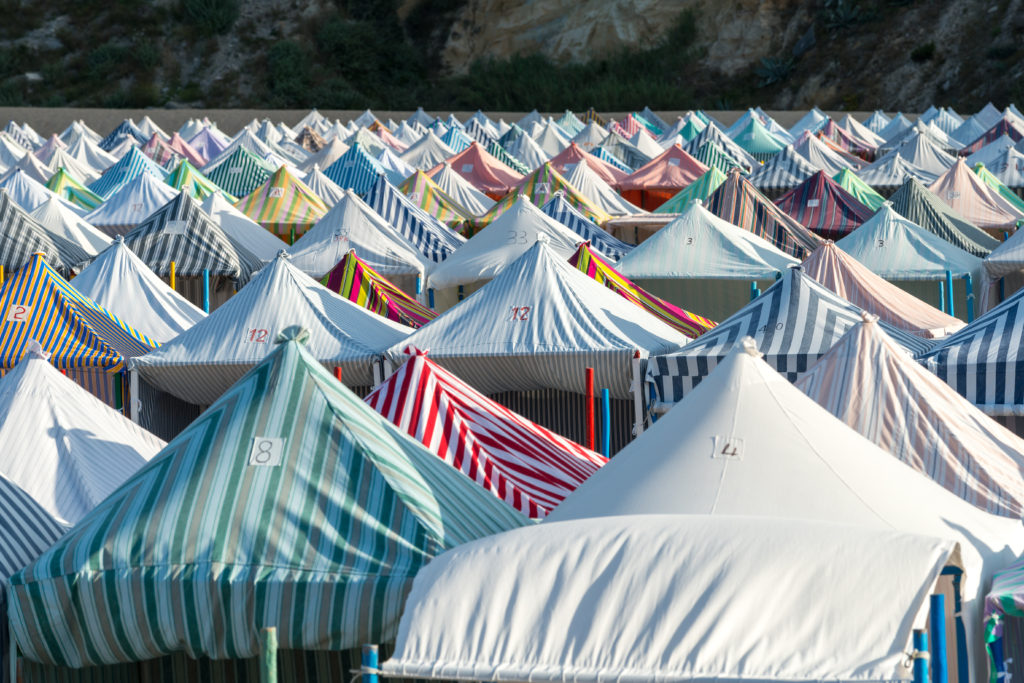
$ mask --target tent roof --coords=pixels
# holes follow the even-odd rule
[[[44,230],[76,245],[89,256],[93,256],[110,245],[110,237],[98,230],[65,205],[55,197],[52,197],[29,214]]]
[[[1024,510],[1024,441],[977,409],[944,382],[909,357],[878,326],[873,316],[868,316],[852,328],[797,383],[797,387],[858,433],[968,502],[988,512],[1020,519]]]
[[[904,217],[957,246],[974,255],[984,257],[999,245],[998,241],[962,217],[914,178],[907,178],[903,185],[889,198],[894,210]]]
[[[818,171],[819,168],[800,155],[792,145],[788,145],[763,164],[754,169],[749,178],[750,182],[757,188],[765,192],[777,192],[787,190],[795,187]]]
[[[365,399],[366,403],[441,458],[526,516],[533,518],[543,517],[607,460],[598,454],[524,418],[481,393],[452,373],[428,358],[425,352],[410,348],[410,358]]]
[[[207,178],[214,183],[224,191],[237,197],[244,197],[267,181],[271,174],[262,159],[243,147],[238,146],[216,164],[210,163],[202,169]]]
[[[586,151],[574,142],[570,143],[564,150],[551,158],[549,162],[559,173],[567,176],[579,163],[583,162],[606,183],[613,185],[626,177],[626,173],[605,161]]]
[[[151,659],[176,651],[218,659],[255,657],[260,652],[257,626],[276,626],[281,648],[297,650],[342,649],[393,639],[404,597],[416,572],[435,554],[469,540],[522,525],[526,519],[457,473],[343,387],[297,339],[302,332],[293,326],[275,349],[141,470],[26,571],[17,574],[12,599],[18,639],[28,658],[60,665],[77,666]],[[68,575],[93,578],[86,603],[115,605],[130,602],[131,585],[146,575],[171,602],[192,602],[198,589],[204,596],[186,616],[147,601],[129,615],[119,610],[103,610],[100,627],[88,607],[54,610],[47,601],[34,599],[40,584],[53,586],[55,602],[71,598],[56,586]],[[278,597],[251,602],[256,611],[235,609],[237,598],[217,590],[226,571],[244,590]],[[108,548],[100,564],[77,559],[81,544]],[[193,622],[223,624],[223,628],[195,630]],[[182,568],[180,572],[152,573],[153,566]],[[107,517],[117,509],[123,522],[111,526]],[[198,489],[232,494],[196,497]],[[58,641],[43,635],[55,630],[67,635]],[[59,565],[60,580],[49,571]],[[114,575],[135,580],[113,581]]]
[[[314,165],[312,169],[308,171],[303,181],[324,204],[328,209],[334,205],[344,194],[343,189],[335,183],[321,171],[319,166]]]
[[[617,186],[618,190],[649,190],[680,189],[690,184],[706,172],[708,168],[692,157],[678,145],[673,145],[660,155],[619,182]]]
[[[288,166],[282,166],[266,180],[266,182],[235,204],[235,208],[256,222],[278,235],[288,235],[293,229],[299,236],[311,227],[327,213],[328,208],[320,198],[303,182],[289,171]]]
[[[46,187],[62,198],[86,210],[92,210],[98,207],[102,202],[102,198],[89,190],[63,168],[59,168],[47,182]]]
[[[299,164],[299,170],[308,173],[315,167],[322,169],[328,168],[350,148],[344,141],[339,138],[333,138],[323,147],[317,152],[313,154],[305,161]]]
[[[666,202],[653,211],[653,213],[681,213],[694,200],[705,201],[727,178],[726,174],[715,168],[711,168],[705,174],[689,185],[681,190]]]
[[[731,224],[710,212],[698,200],[689,204],[680,215],[623,257],[617,266],[618,271],[631,278],[651,279],[670,278],[719,279],[771,279],[798,262],[755,234]]]
[[[510,137],[506,136],[502,145],[508,154],[530,169],[534,169],[548,161],[550,157],[525,131],[520,131]]]
[[[595,386],[607,387],[615,398],[628,398],[631,384],[631,361],[636,351],[644,355],[676,349],[686,343],[686,337],[569,265],[566,254],[534,236],[539,232],[550,234],[549,219],[524,200],[499,220],[516,221],[529,247],[503,250],[510,262],[499,270],[491,282],[387,351],[392,360],[401,360],[406,346],[429,350],[431,357],[485,394],[507,391],[553,388],[584,393],[584,367],[593,367]],[[476,238],[495,232],[503,239],[511,229],[496,223],[470,240],[463,249],[468,249]],[[519,219],[521,213],[529,214],[529,222]],[[558,231],[570,231],[556,223]]]
[[[428,130],[427,134],[422,137],[401,154],[401,159],[415,168],[421,170],[428,170],[456,154],[456,151],[443,142],[432,130]]]
[[[617,261],[634,247],[619,240],[588,219],[567,201],[561,192],[556,194],[541,207],[541,212],[569,228],[578,235],[580,240],[590,242],[592,248],[613,262]]]
[[[996,192],[992,190],[968,167],[963,158],[958,158],[952,167],[927,188],[960,215],[977,227],[997,230],[1001,229],[1008,230],[1014,228],[1019,220],[1024,220],[1024,214]]]
[[[432,175],[432,180],[447,194],[471,211],[472,215],[479,216],[483,214],[493,206],[495,201],[475,187],[452,169],[449,163],[444,163],[440,169]]]
[[[758,118],[751,118],[745,126],[732,137],[740,147],[749,153],[759,161],[766,161],[783,149],[785,144],[770,133]]]
[[[856,171],[857,176],[871,187],[884,192],[892,192],[899,188],[908,178],[914,178],[920,181],[929,183],[933,182],[939,176],[913,164],[900,154],[898,149],[888,154],[880,158],[870,165]]]
[[[115,230],[119,228],[132,228],[142,222],[155,211],[182,193],[149,174],[141,173],[110,196],[96,209],[86,215],[84,220],[97,227],[109,227]]]
[[[506,166],[493,156],[478,143],[474,142],[471,146],[462,152],[448,159],[445,163],[450,166],[453,171],[458,174],[480,191],[493,195],[504,195],[523,179],[522,175]],[[432,178],[443,168],[444,164],[440,164],[427,172]]]
[[[12,200],[5,190],[0,189],[0,264],[9,274],[20,268],[37,252],[43,253],[56,271],[69,276],[76,266],[89,258],[89,254],[76,244],[49,231],[39,224],[25,211]]]
[[[793,145],[793,150],[817,169],[823,170],[830,176],[845,168],[853,168],[852,164],[844,158],[835,150],[826,145],[822,140],[813,135],[804,133]]]
[[[889,325],[927,339],[942,338],[965,326],[964,322],[935,308],[913,295],[886,281],[831,242],[821,246],[802,263],[801,268],[805,273],[847,301],[878,317]]]
[[[416,168],[408,164],[397,156],[390,148],[383,150],[378,156],[377,160],[389,181],[396,185],[399,184],[415,172]]]
[[[687,152],[693,154],[707,142],[713,142],[723,149],[728,155],[739,162],[744,166],[744,170],[748,171],[758,166],[758,160],[738,145],[715,124],[709,123],[691,140],[687,144],[684,148]]]
[[[346,254],[339,262],[321,281],[330,291],[335,292],[352,302],[383,317],[411,328],[418,328],[436,317],[437,313],[407,294],[357,256],[353,250]]]
[[[462,206],[452,197],[446,193],[428,176],[422,171],[418,170],[397,187],[412,203],[438,220],[450,226],[467,223],[473,215],[470,210]]]
[[[796,187],[775,200],[775,204],[807,228],[824,237],[837,238],[849,233],[871,217],[873,212],[826,175],[824,171],[818,171]]]
[[[217,192],[223,192],[216,184],[211,181],[186,159],[182,159],[177,166],[168,176],[165,182],[170,186],[178,190],[186,190],[194,197],[201,200],[208,196]],[[237,201],[236,197],[231,200]]]
[[[347,151],[335,160],[331,165],[324,169],[324,174],[338,185],[344,189],[352,189],[358,194],[363,194],[367,192],[379,175],[386,172],[380,164],[359,142],[353,142]]]
[[[852,196],[860,203],[867,207],[871,212],[875,212],[886,201],[883,196],[870,187],[870,185],[862,180],[852,171],[848,169],[843,169],[833,176],[831,179]]]
[[[160,167],[133,146],[127,153],[105,171],[102,176],[88,185],[89,190],[107,200],[140,174],[148,174],[158,181],[163,182],[166,174]]]

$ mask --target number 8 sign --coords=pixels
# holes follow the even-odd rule
[[[7,314],[5,318],[5,322],[13,322],[15,323],[26,322],[31,318],[32,312],[32,307],[24,305],[15,305],[13,304],[8,307]]]
[[[280,437],[270,437],[256,436],[253,439],[248,462],[249,466],[266,466],[275,467],[281,465],[283,459],[284,439]]]

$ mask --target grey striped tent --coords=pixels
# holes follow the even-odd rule
[[[153,352],[135,359],[130,368],[146,382],[191,404],[209,405],[273,349],[272,341],[279,332],[293,324],[300,324],[309,332],[308,353],[327,366],[342,368],[344,381],[351,387],[366,387],[374,384],[374,365],[384,350],[404,339],[412,330],[357,305],[320,285],[290,263],[287,255],[282,252],[245,287],[214,312]]]
[[[907,179],[898,191],[889,198],[893,209],[900,215],[973,255],[981,257],[985,257],[1000,244],[997,240],[963,218],[913,177]]]
[[[897,150],[877,160],[872,164],[863,168],[856,172],[857,177],[866,183],[882,195],[888,197],[898,190],[908,178],[915,178],[930,185],[938,176],[910,163]]]
[[[238,146],[219,162],[209,164],[202,169],[203,174],[212,182],[229,194],[239,197],[244,197],[265,183],[271,177],[271,170],[267,168],[263,160],[242,146]]]
[[[804,181],[819,170],[818,168],[795,151],[792,145],[788,145],[763,165],[756,168],[747,179],[769,199],[775,199]]]
[[[647,380],[652,386],[658,409],[666,408],[679,401],[716,367],[741,338],[748,336],[754,338],[766,361],[791,381],[795,381],[851,327],[861,321],[862,309],[842,299],[808,276],[798,267],[793,267],[759,297],[677,352],[653,357],[648,364]],[[915,355],[922,355],[930,348],[929,342],[886,324],[879,324],[898,343]]]
[[[395,228],[429,260],[436,263],[442,261],[464,243],[465,239],[419,207],[400,191],[381,173],[367,191],[365,198],[366,204]]]
[[[617,262],[633,249],[633,245],[628,244],[619,240],[588,219],[571,205],[564,197],[563,192],[559,192],[541,207],[541,212],[562,224],[579,235],[582,240],[589,241],[593,249],[613,262]]]
[[[684,150],[691,154],[695,154],[708,141],[713,142],[720,147],[730,156],[741,164],[745,172],[749,172],[753,169],[757,168],[760,164],[753,156],[743,149],[717,126],[713,123],[709,123],[701,132],[684,146]]]
[[[259,629],[275,626],[282,650],[302,650],[301,657],[316,658],[365,644],[393,640],[405,596],[417,571],[432,557],[455,545],[525,524],[526,519],[376,413],[342,385],[301,344],[302,332],[294,326],[278,337],[283,342],[140,471],[30,566],[11,577],[9,599],[14,634],[27,661],[29,676],[73,680],[183,680],[179,667],[189,659],[251,660],[259,654]]]
[[[34,220],[12,200],[5,190],[0,189],[0,264],[8,274],[13,273],[24,265],[35,252],[42,252],[47,262],[64,277],[69,277],[76,266],[89,259],[90,255],[74,243],[48,231]]]

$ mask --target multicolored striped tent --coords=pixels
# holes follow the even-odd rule
[[[1020,141],[1024,136],[1024,126],[1022,126],[1020,121],[1008,116],[1003,116],[998,122],[972,141],[964,146],[960,153],[961,156],[966,156],[976,152],[986,145],[1004,135],[1006,135],[1015,141]]]
[[[184,159],[197,166],[204,166],[208,160],[204,155],[190,146],[176,131],[169,139],[165,139],[155,132],[146,143],[140,148],[143,153],[162,166],[177,158]]]
[[[823,127],[816,132],[816,136],[823,140],[827,140],[834,146],[848,153],[870,162],[874,158],[877,148],[871,141],[861,138],[852,132],[839,126],[833,119],[829,118]]]
[[[448,256],[465,243],[465,239],[446,225],[416,205],[381,174],[365,194],[366,205],[393,227],[428,260],[437,263],[445,260]]]
[[[749,172],[759,165],[757,160],[728,136],[715,123],[708,123],[698,135],[691,140],[682,148],[692,155],[707,142],[714,142],[731,157],[739,162],[745,172]]]
[[[706,203],[708,210],[725,220],[767,240],[782,251],[799,259],[803,258],[820,244],[820,238],[773,204],[735,169],[731,172],[717,190],[709,196]]]
[[[1024,214],[1009,202],[987,186],[974,172],[973,174],[961,156],[950,169],[936,180],[928,189],[958,214],[977,227],[993,232],[1015,229],[1019,221],[1024,221]]]
[[[429,359],[426,352],[410,347],[408,360],[365,399],[368,404],[443,460],[461,471],[478,484],[529,518],[542,518],[606,462],[605,458],[521,416],[482,394],[452,373]]]
[[[654,213],[681,213],[692,201],[697,200],[703,202],[726,180],[727,176],[716,168],[712,167],[704,174],[655,210]]]
[[[992,513],[1020,519],[1024,513],[1024,441],[982,413],[950,387],[913,360],[881,330],[874,316],[865,315],[864,320],[853,327],[797,382],[797,386],[820,405],[875,444],[975,506]]]
[[[999,246],[999,242],[994,238],[962,217],[914,178],[910,177],[904,183],[889,199],[894,210],[902,216],[964,250],[970,253],[983,258]]]
[[[166,176],[162,168],[140,152],[137,148],[132,147],[118,162],[106,170],[101,177],[88,185],[90,191],[106,200],[141,174],[148,174],[158,181],[163,182]]]
[[[46,182],[46,187],[63,199],[72,203],[82,208],[90,211],[98,207],[103,201],[102,197],[92,192],[71,175],[62,167],[57,169],[53,176]]]
[[[456,200],[445,193],[425,172],[419,170],[399,185],[398,189],[420,208],[442,222],[453,228],[462,224],[468,223],[473,214],[470,210],[458,204]]]
[[[873,211],[858,201],[822,171],[818,171],[799,185],[776,200],[775,205],[813,232],[827,239],[839,239],[858,227],[871,217]]]
[[[492,223],[516,203],[522,197],[526,197],[539,207],[551,200],[556,194],[561,193],[563,198],[589,220],[602,225],[612,217],[584,195],[572,185],[548,163],[544,163],[534,171],[520,181],[513,190],[482,215],[473,219],[474,228],[481,229]]]
[[[743,174],[747,175],[747,169],[743,168],[739,161],[735,159],[730,155],[719,145],[715,141],[707,140],[700,147],[693,152],[693,158],[697,160],[709,168],[715,168],[724,173],[727,173],[734,168],[738,168]]]
[[[14,633],[28,665],[48,677],[75,675],[65,667],[122,665],[115,669],[89,670],[88,676],[181,680],[175,669],[181,658],[247,660],[260,654],[259,629],[275,626],[282,650],[302,650],[305,657],[393,640],[405,596],[417,571],[436,554],[466,541],[524,525],[525,518],[443,462],[344,388],[302,345],[303,333],[296,325],[279,335],[280,344],[138,473],[33,564],[12,576],[9,596]],[[82,557],[82,547],[107,547],[102,556]]]
[[[356,255],[355,250],[350,250],[341,260],[321,281],[328,289],[355,303],[388,319],[413,328],[419,328],[437,316],[434,311],[420,303],[393,284]]]
[[[361,195],[365,194],[376,181],[378,176],[386,172],[373,156],[360,143],[355,142],[348,149],[329,166],[324,169],[324,174],[338,185],[344,189],[351,189]]]
[[[588,276],[622,296],[627,300],[647,311],[669,326],[691,339],[698,337],[716,326],[715,322],[684,310],[646,291],[621,274],[594,252],[587,242],[580,244],[575,254],[569,259],[569,263]]]
[[[779,280],[758,297],[707,333],[673,353],[652,358],[648,365],[647,381],[653,386],[659,410],[679,401],[713,371],[735,346],[737,340],[750,335],[756,342],[756,347],[764,356],[764,360],[791,381],[798,379],[853,326],[861,320],[862,309],[842,299],[795,266],[787,270]],[[915,356],[924,354],[932,344],[927,341],[884,323],[879,323],[893,339]]]
[[[52,263],[55,270],[66,276],[71,276],[74,269],[89,258],[89,254],[76,244],[47,230],[28,215],[4,190],[0,188],[0,264],[7,273],[12,273],[23,266],[36,253],[41,253]]]
[[[237,202],[238,199],[225,192],[211,181],[186,159],[183,159],[178,165],[168,176],[165,182],[173,188],[187,192],[197,199],[201,200],[219,191],[232,203]]]
[[[594,250],[612,261],[617,261],[632,250],[634,246],[619,240],[588,219],[568,202],[562,193],[557,194],[541,207],[541,212],[562,224],[580,236],[580,239],[589,242]]]
[[[112,130],[106,137],[99,141],[98,146],[106,151],[108,151],[118,145],[123,139],[127,138],[133,140],[135,144],[141,144],[145,143],[148,137],[130,119],[125,119]]]
[[[619,182],[616,187],[625,198],[635,205],[646,210],[656,209],[680,190],[695,181],[707,171],[708,167],[695,159],[677,144],[671,146],[662,154]]]
[[[220,161],[203,167],[203,173],[210,181],[227,193],[237,197],[244,197],[268,180],[271,174],[261,158],[239,145]]]
[[[1024,152],[1014,149],[1007,150],[991,163],[987,165],[988,169],[1003,183],[1009,188],[1016,190],[1024,189]]]
[[[282,238],[288,237],[290,244],[307,231],[327,213],[328,208],[318,196],[303,182],[291,173],[286,165],[282,165],[266,182],[235,204],[236,208],[251,219]]]
[[[885,203],[886,199],[849,169],[842,169],[831,179],[872,212],[876,211]]]

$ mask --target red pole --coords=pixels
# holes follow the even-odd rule
[[[340,382],[342,381],[342,368],[340,367],[335,367],[334,370],[334,375],[336,379]]]
[[[589,449],[595,450],[595,429],[594,386],[594,369],[589,367],[586,370],[586,409],[587,431],[587,445]]]

